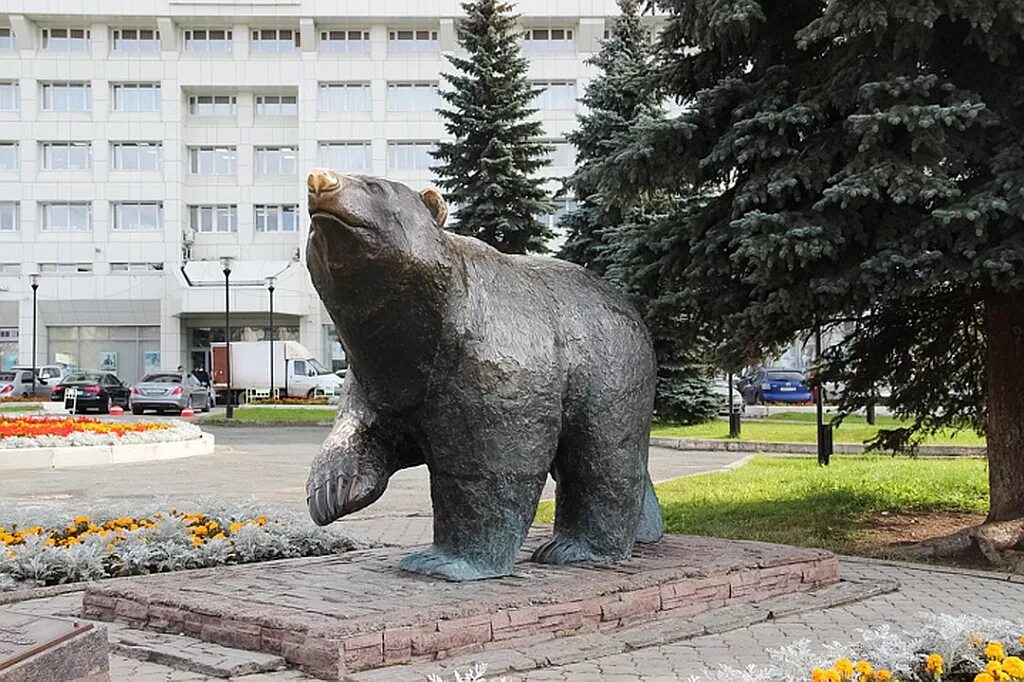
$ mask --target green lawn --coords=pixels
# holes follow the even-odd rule
[[[743,420],[740,441],[760,441],[794,443],[816,443],[815,415],[811,413],[781,413],[762,419],[747,418]],[[703,424],[688,426],[665,424],[655,424],[652,429],[652,436],[675,438],[715,439],[722,440],[728,439],[728,421],[717,419]],[[893,417],[879,417],[875,426],[868,425],[863,417],[853,415],[834,431],[834,443],[862,444],[875,436],[879,428],[890,428],[900,425]],[[947,432],[938,433],[925,439],[924,444],[939,445],[985,446],[984,437],[972,432],[962,431],[957,433]]]
[[[0,413],[10,413],[34,411],[39,409],[37,405],[33,404],[21,404],[13,403],[15,404],[5,405],[0,404]]]
[[[865,528],[873,517],[883,511],[898,513],[931,511],[985,513],[988,501],[986,461],[973,458],[937,458],[917,459],[882,456],[835,456],[830,467],[820,467],[811,459],[758,457],[735,471],[682,478],[657,485],[667,532],[764,541],[826,548],[837,552],[856,553],[868,550]],[[543,502],[537,516],[539,521],[552,522],[554,504]]]
[[[332,421],[335,415],[333,410],[318,408],[307,408],[301,407],[289,408],[246,407],[234,409],[234,422],[272,422],[276,421],[285,422],[306,421],[313,422]],[[223,414],[203,419],[203,423],[215,423],[227,421]]]

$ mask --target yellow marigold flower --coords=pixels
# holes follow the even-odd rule
[[[1024,660],[1016,656],[1006,657],[1002,663],[1002,669],[1008,674],[1013,677],[1024,678]]]
[[[214,535],[213,535],[211,539],[218,540],[227,538],[224,532],[220,532]]]
[[[219,522],[213,521],[215,520],[211,520],[206,523],[206,526],[211,530],[216,530],[220,527],[218,523]]]
[[[875,672],[874,676],[875,682],[891,682],[893,678],[893,675],[891,671],[882,669]]]
[[[986,673],[978,673],[974,678],[973,682],[996,682],[995,678],[993,678],[990,674]]]
[[[140,526],[137,524],[133,523],[129,525],[129,530],[133,532],[138,530]]]
[[[811,678],[812,682],[825,682],[826,676],[825,670],[818,668],[814,668],[811,673]]]
[[[826,670],[825,673],[825,682],[842,682],[839,674],[834,670]]]
[[[66,546],[70,546],[75,545],[80,543],[80,539],[76,537],[70,537],[66,539],[65,544]]]
[[[78,516],[73,519],[73,523],[77,525],[80,524],[89,524],[91,520],[89,516]]]
[[[1000,661],[1005,658],[1005,652],[1002,644],[996,641],[990,641],[983,651],[983,654],[990,660],[996,660]]]
[[[53,538],[48,538],[48,539],[44,541],[44,546],[48,546],[50,547],[55,546],[56,542]]]
[[[232,533],[236,533],[240,531],[244,527],[242,523],[234,522],[229,525],[229,531]]]
[[[256,520],[256,525],[261,526],[262,526],[266,525],[267,521],[266,517],[264,515],[260,515]]]
[[[859,674],[870,678],[873,674],[873,667],[866,661],[860,660],[862,661],[858,661],[854,668],[855,672]]]
[[[844,677],[852,676],[854,669],[852,662],[848,659],[842,658],[835,662],[834,669],[839,674]]]
[[[940,676],[943,672],[944,661],[941,655],[933,653],[926,658],[925,665],[926,670]]]
[[[196,535],[192,537],[192,542],[194,546],[194,547],[198,547],[203,544],[204,541],[202,537]]]
[[[209,529],[204,525],[200,525],[193,528],[193,533],[198,536],[204,536],[209,533]]]
[[[1024,647],[1024,636],[1019,637],[1019,641],[1022,647]]]

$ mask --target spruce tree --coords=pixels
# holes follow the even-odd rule
[[[588,62],[599,69],[581,100],[588,110],[579,116],[577,129],[565,137],[576,149],[577,170],[564,181],[566,194],[577,197],[577,208],[563,216],[560,225],[568,238],[557,256],[581,265],[605,277],[622,287],[649,322],[658,361],[658,373],[655,414],[659,420],[689,424],[707,421],[715,417],[719,401],[710,386],[711,365],[702,344],[689,332],[693,327],[652,313],[651,291],[644,283],[624,275],[613,263],[625,254],[616,254],[612,236],[629,232],[637,244],[645,244],[670,199],[667,192],[652,193],[630,208],[617,201],[608,201],[599,192],[601,162],[620,145],[620,138],[635,126],[662,119],[663,113],[659,96],[651,86],[651,35],[640,19],[640,0],[618,0],[621,13],[603,47]]]
[[[552,232],[537,218],[552,211],[539,171],[547,165],[548,146],[539,141],[543,133],[542,123],[532,118],[531,102],[538,92],[527,80],[528,60],[521,55],[515,17],[510,4],[496,0],[462,3],[465,15],[457,27],[458,40],[468,56],[447,56],[457,72],[443,76],[451,87],[440,94],[448,106],[438,112],[452,140],[440,142],[432,155],[439,163],[434,169],[449,201],[457,207],[450,230],[477,238],[506,253],[544,253]]]
[[[1024,272],[1024,0],[965,0],[922,3],[800,0],[655,0],[669,16],[658,50],[658,86],[686,106],[676,118],[636,126],[623,146],[606,159],[600,190],[627,200],[686,185],[703,194],[674,212],[648,261],[622,265],[628,270],[654,272],[663,313],[697,319],[705,332],[723,342],[723,359],[737,366],[823,324],[853,320],[856,330],[830,353],[824,377],[847,381],[841,410],[848,412],[874,400],[878,385],[891,385],[893,409],[912,423],[885,435],[884,444],[907,448],[925,433],[950,426],[987,430],[990,471],[990,523],[1024,516]]]

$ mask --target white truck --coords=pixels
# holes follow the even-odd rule
[[[231,391],[234,404],[249,390],[268,391],[276,388],[280,397],[312,397],[318,395],[333,395],[339,392],[342,380],[316,360],[310,351],[296,341],[273,341],[273,352],[269,341],[254,342],[234,342],[230,343],[231,355]],[[220,342],[211,344],[212,373],[211,379],[220,397],[226,395],[227,383],[226,343]],[[270,352],[274,354],[273,381],[270,376]]]

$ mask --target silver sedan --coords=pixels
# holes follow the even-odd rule
[[[209,389],[198,381],[193,375],[176,372],[158,372],[147,375],[131,389],[130,404],[133,414],[140,415],[146,410],[154,410],[158,413],[169,411],[180,412],[188,407],[205,412],[210,411],[214,401]]]

